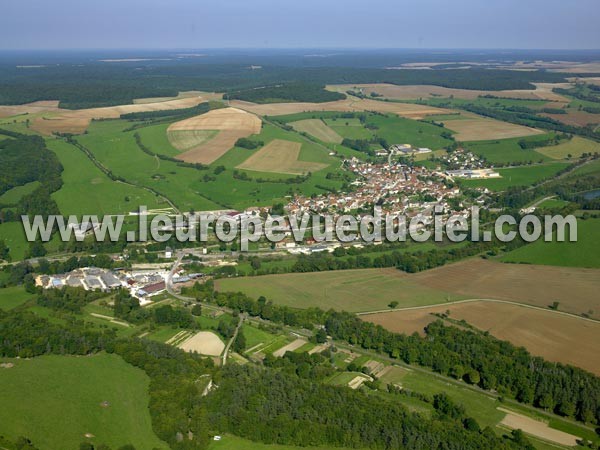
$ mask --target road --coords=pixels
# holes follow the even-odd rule
[[[227,344],[225,348],[221,357],[221,360],[222,366],[225,366],[229,352],[230,348],[236,340],[238,333],[245,318],[245,314],[240,314],[239,319],[239,321],[237,325],[233,335]]]

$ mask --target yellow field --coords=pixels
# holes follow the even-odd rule
[[[298,159],[302,144],[297,142],[275,139],[247,159],[236,168],[264,172],[270,172],[299,175],[317,171],[326,167],[326,164],[311,162],[299,161]]]
[[[525,346],[533,355],[541,356],[549,360],[577,366],[600,375],[600,356],[596,350],[596,343],[600,341],[600,323],[543,309],[513,304],[488,301],[475,301],[435,306],[403,311],[386,312],[361,316],[363,320],[375,323],[393,331],[409,334],[416,332],[423,334],[423,328],[438,318],[432,314],[450,312],[450,319],[463,320],[483,331],[488,331],[497,338],[509,341],[518,346]]]
[[[187,151],[204,143],[216,136],[219,131],[213,130],[176,130],[172,131],[167,131],[167,137],[172,146],[183,152]]]
[[[162,102],[174,100],[183,98],[198,97],[202,97],[205,101],[214,100],[222,100],[222,94],[209,92],[199,91],[182,91],[175,97],[154,97],[135,99],[133,101],[134,104],[144,104]]]
[[[532,100],[566,101],[564,97],[554,93],[544,85],[534,90],[514,90],[488,91],[464,89],[458,89],[429,85],[409,85],[403,86],[381,83],[373,84],[359,84],[329,85],[325,88],[332,91],[344,93],[349,90],[362,89],[365,95],[369,95],[373,92],[387,98],[401,100],[414,100],[422,98],[424,99],[438,97],[448,97],[452,96],[456,98],[467,99],[474,99],[480,96],[487,95],[492,95],[503,98],[512,98]]]
[[[297,131],[306,133],[324,142],[333,143],[342,143],[343,138],[327,125],[320,119],[308,119],[289,123]]]
[[[44,116],[35,118],[31,125],[32,129],[42,134],[50,135],[54,132],[68,132],[78,134],[83,133],[87,128],[92,119],[103,119],[118,118],[123,114],[152,111],[180,109],[193,107],[207,100],[196,95],[196,97],[180,98],[173,100],[163,101],[159,101],[152,103],[132,104],[98,108],[93,108],[78,110],[69,110],[59,109]]]
[[[218,131],[217,135],[208,140],[203,140],[177,157],[183,161],[197,163],[210,164],[224,154],[233,147],[237,139],[260,133],[262,124],[261,120],[254,115],[237,108],[224,108],[222,109],[212,110],[207,113],[180,121],[170,125],[167,131],[168,135],[182,131],[192,132],[201,130],[206,131]]]
[[[446,114],[451,112],[450,110],[422,105],[402,103],[384,102],[368,99],[352,99],[348,99],[331,102],[319,103],[287,103],[257,104],[249,102],[235,100],[231,101],[231,105],[244,110],[252,112],[261,116],[273,116],[293,114],[302,112],[321,111],[338,111],[342,112],[375,111],[385,113],[392,113],[404,117],[415,119],[422,119],[428,115],[439,114]]]
[[[579,158],[583,153],[587,153],[600,151],[600,144],[590,140],[579,137],[574,137],[569,141],[558,145],[535,149],[540,153],[551,158],[558,159],[562,159],[567,158],[570,153],[572,158]]]
[[[451,120],[444,122],[445,126],[453,131],[457,132],[455,139],[459,141],[475,141],[500,139],[529,136],[543,133],[542,131],[532,128],[481,117],[475,117],[471,118],[458,120]]]
[[[33,114],[43,112],[58,111],[60,110],[58,106],[59,102],[57,101],[39,101],[21,105],[0,105],[0,118],[8,117],[16,115],[25,114]]]

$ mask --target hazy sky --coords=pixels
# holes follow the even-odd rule
[[[473,48],[600,48],[600,4],[596,0],[277,0],[20,0],[3,2],[0,12],[0,49],[81,48],[167,48],[286,47]]]

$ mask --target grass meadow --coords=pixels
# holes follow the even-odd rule
[[[28,436],[36,447],[49,449],[78,448],[80,443],[89,439],[84,436],[88,433],[94,436],[88,440],[96,444],[104,443],[115,449],[127,443],[141,449],[168,448],[166,444],[158,439],[152,430],[148,404],[148,390],[149,380],[144,372],[126,363],[117,355],[99,354],[89,357],[45,356],[24,360],[11,360],[15,367],[0,369],[0,394],[3,406],[0,410],[0,419],[3,434],[14,440],[19,436]],[[103,406],[102,402],[108,402],[108,406]]]
[[[394,269],[358,269],[351,270],[311,273],[298,273],[222,279],[217,281],[217,289],[221,291],[241,291],[254,298],[262,295],[277,304],[298,308],[320,307],[325,310],[330,308],[352,312],[361,312],[388,308],[390,301],[394,300],[399,302],[398,307],[407,307],[437,304],[465,298],[442,291],[422,286],[409,280],[405,274]]]
[[[504,262],[520,263],[573,267],[594,268],[600,268],[600,219],[589,219],[585,220],[578,220],[577,235],[578,239],[577,242],[558,242],[554,239],[551,243],[540,240],[519,248],[504,255],[500,260]]]
[[[555,162],[545,164],[501,169],[497,169],[501,176],[500,178],[465,180],[462,181],[466,187],[484,187],[494,191],[501,191],[513,186],[530,186],[535,183],[551,177],[566,167],[568,163]]]

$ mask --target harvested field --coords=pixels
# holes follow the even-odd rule
[[[590,140],[576,136],[564,143],[554,146],[545,147],[536,149],[537,152],[554,159],[563,159],[571,155],[572,158],[578,158],[584,153],[592,153],[600,150],[600,144]]]
[[[300,339],[300,338],[295,340],[274,352],[273,351],[273,356],[277,357],[281,357],[285,355],[285,353],[289,351],[292,352],[298,349],[307,343],[308,342],[304,339]]]
[[[593,312],[592,317],[600,317],[600,270],[523,264],[508,264],[478,259],[471,259],[408,276],[410,281],[421,286],[452,292],[470,298],[490,298],[529,304],[544,308],[556,301],[560,302],[560,310],[576,314]]]
[[[480,96],[491,95],[502,98],[533,100],[566,101],[563,97],[544,87],[533,90],[516,90],[488,91],[464,89],[457,89],[431,85],[407,85],[403,86],[390,84],[381,83],[379,84],[362,84],[328,85],[326,88],[331,91],[344,92],[358,88],[363,89],[364,95],[369,95],[375,93],[387,98],[402,100],[414,100],[422,98],[448,97],[452,96],[456,98],[465,99],[474,99]]]
[[[600,114],[595,114],[584,111],[579,111],[575,109],[570,109],[567,114],[541,114],[544,116],[549,117],[553,119],[561,122],[568,125],[583,127],[589,124],[600,124]]]
[[[202,97],[204,101],[215,100],[222,100],[222,94],[214,93],[210,92],[196,91],[181,91],[178,96],[174,97],[154,97],[135,99],[133,101],[134,104],[146,104],[151,103],[164,102],[183,98]]]
[[[196,352],[204,355],[213,356],[218,356],[223,352],[225,345],[217,335],[211,332],[201,331],[183,342],[177,347],[189,352]]]
[[[369,379],[364,376],[359,375],[354,378],[348,383],[348,387],[355,390],[359,388],[365,382]]]
[[[544,133],[541,131],[533,128],[522,126],[487,118],[479,118],[446,121],[445,126],[453,131],[458,132],[455,136],[456,140],[461,141],[476,141],[500,139],[510,138],[534,135]]]
[[[224,108],[222,109],[212,110],[207,113],[177,122],[171,125],[167,130],[168,135],[182,131],[219,131],[214,137],[192,148],[177,157],[183,161],[197,163],[210,164],[224,154],[233,147],[237,139],[260,133],[262,124],[259,118],[240,109],[234,108]]]
[[[302,144],[297,142],[275,139],[252,155],[236,168],[240,169],[250,170],[264,172],[269,172],[299,175],[318,171],[328,166],[326,164],[302,161],[298,160]]]
[[[302,112],[321,111],[345,111],[349,112],[356,111],[375,111],[385,113],[393,113],[403,117],[415,119],[420,119],[433,114],[445,114],[451,112],[450,110],[422,105],[402,103],[383,102],[369,99],[347,99],[339,101],[320,103],[286,103],[258,104],[242,101],[232,101],[231,105],[254,113],[263,116],[273,116],[294,114]]]
[[[53,132],[58,132],[83,133],[87,128],[92,119],[103,119],[118,118],[123,114],[138,112],[181,109],[193,107],[205,101],[204,97],[179,98],[174,100],[162,101],[151,103],[121,105],[109,107],[83,109],[79,110],[70,110],[58,109],[56,113],[49,114],[47,117],[38,117],[33,120],[31,128],[36,131],[43,134],[49,135]]]
[[[573,365],[600,375],[600,357],[596,348],[600,338],[600,323],[552,311],[521,305],[505,303],[498,301],[466,301],[458,303],[403,311],[386,312],[378,314],[360,316],[364,320],[378,324],[392,331],[410,334],[417,332],[423,334],[423,327],[437,319],[434,313],[444,313],[450,310],[450,320],[464,320],[479,329],[485,331],[500,339],[509,341],[515,345],[524,347],[533,354],[550,360]]]
[[[306,133],[324,142],[333,143],[342,143],[343,138],[331,128],[325,124],[323,120],[319,119],[307,119],[289,123],[297,131]]]
[[[511,429],[520,429],[525,433],[546,441],[549,441],[557,444],[571,447],[577,445],[577,441],[580,437],[558,430],[549,427],[547,423],[536,420],[524,415],[502,408],[497,408],[501,411],[507,413],[500,424]]]
[[[184,152],[203,144],[209,140],[215,137],[218,132],[211,130],[175,130],[167,133],[168,139],[171,145],[180,151]]]
[[[59,101],[39,101],[21,105],[0,105],[0,118],[7,117],[24,114],[32,114],[46,112],[56,111],[60,111],[59,105]]]

